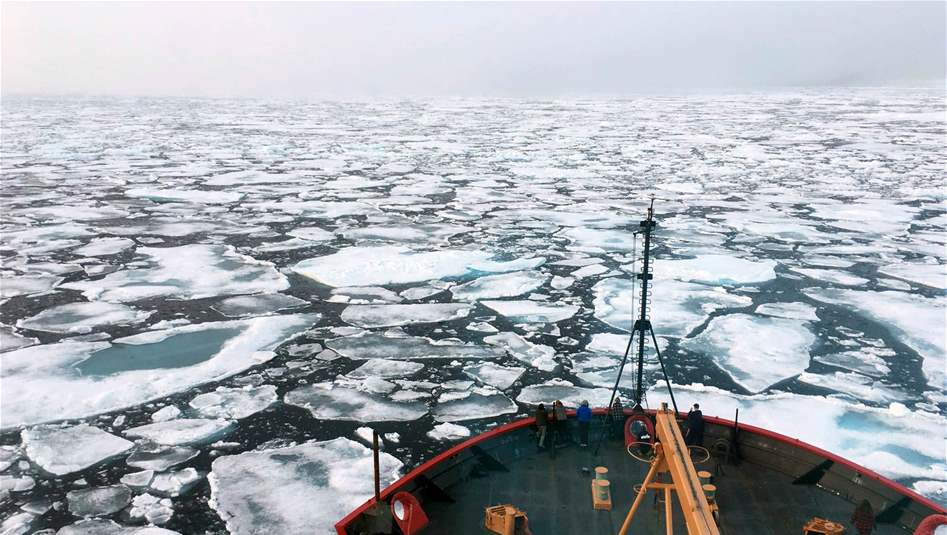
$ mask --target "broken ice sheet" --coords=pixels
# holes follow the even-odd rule
[[[371,377],[386,378],[403,378],[414,374],[420,371],[424,368],[424,364],[407,361],[380,359],[369,359],[360,366],[347,374],[349,377],[358,378],[367,378]]]
[[[558,364],[555,360],[555,350],[551,347],[544,345],[531,343],[516,333],[508,332],[500,333],[484,337],[484,342],[501,348],[507,351],[511,356],[524,363],[543,371],[553,371]]]
[[[468,395],[455,397],[442,395],[432,413],[435,419],[440,422],[454,422],[496,417],[505,414],[512,414],[518,411],[517,405],[507,397],[495,389],[489,387],[479,388],[463,393]]]
[[[124,485],[111,485],[113,486],[95,487],[70,491],[66,495],[69,512],[78,517],[90,517],[110,515],[122,509],[131,502],[132,493],[130,489]]]
[[[492,300],[479,302],[483,305],[501,315],[509,318],[513,321],[532,323],[553,323],[572,318],[579,310],[579,306],[569,305],[553,305],[529,300],[501,301]]]
[[[309,328],[319,316],[300,314],[257,318],[245,320],[188,325],[160,331],[151,331],[115,340],[113,345],[106,342],[66,342],[28,347],[5,353],[0,376],[2,380],[3,426],[13,426],[67,418],[78,418],[136,405],[208,382],[222,379],[273,358],[275,347]]]
[[[270,264],[236,253],[233,247],[224,245],[191,244],[175,247],[161,248],[143,247],[138,249],[137,253],[146,257],[151,267],[124,270],[112,273],[99,280],[68,283],[62,287],[82,291],[87,299],[117,302],[127,302],[156,297],[195,299],[225,295],[279,292],[290,287],[287,279]]]
[[[79,256],[88,257],[107,256],[120,253],[135,245],[134,241],[128,238],[106,237],[104,238],[98,238],[94,239],[84,246],[73,250],[72,253]]]
[[[35,331],[58,333],[74,333],[78,334],[87,333],[99,327],[114,325],[127,325],[141,323],[154,313],[138,310],[121,304],[102,302],[81,302],[61,305],[45,309],[33,316],[17,322],[17,327]]]
[[[241,388],[218,387],[216,390],[199,395],[190,401],[189,406],[201,416],[207,418],[241,419],[266,409],[276,403],[278,399],[275,386],[269,385],[265,385],[257,387],[249,386]]]
[[[134,446],[132,442],[85,424],[81,424],[77,426],[64,428],[41,426],[22,430],[21,436],[26,454],[31,461],[50,474],[61,476],[84,470],[124,454]]]
[[[682,346],[689,350],[708,356],[737,383],[752,392],[759,392],[780,381],[797,375],[809,368],[809,352],[817,340],[807,322],[780,318],[758,317],[745,314],[732,314],[713,318],[705,330],[695,337],[683,341]]]
[[[129,437],[146,439],[154,443],[165,445],[189,445],[210,443],[232,432],[236,427],[236,423],[230,420],[194,418],[196,419],[177,419],[143,425],[126,429],[123,433]]]
[[[387,396],[358,390],[350,386],[344,386],[331,383],[318,383],[299,387],[286,393],[283,402],[309,410],[316,419],[370,422],[395,421],[411,421],[419,419],[428,412],[427,405],[419,402],[406,402],[402,403],[390,401]]]
[[[443,422],[434,426],[432,430],[427,433],[427,436],[435,440],[442,441],[448,441],[459,440],[467,438],[471,435],[471,431],[467,428],[463,426],[447,422]]]
[[[511,387],[524,373],[527,368],[505,366],[489,362],[481,362],[483,363],[469,364],[463,368],[463,373],[483,384],[495,387],[500,390],[505,390]]]
[[[611,395],[611,388],[587,388],[574,386],[571,382],[560,379],[553,379],[544,383],[525,386],[516,399],[517,402],[533,406],[543,403],[549,408],[555,400],[560,400],[566,407],[577,408],[582,402],[587,400],[592,407],[603,407],[608,405]]]
[[[466,317],[472,309],[472,305],[449,303],[427,303],[423,304],[360,305],[351,305],[345,308],[340,316],[343,321],[359,327],[366,328],[388,327],[424,323],[435,323],[444,322]]]
[[[229,297],[211,307],[227,317],[244,317],[268,315],[285,310],[303,307],[309,305],[307,301],[292,296],[276,293],[278,294],[265,294]]]
[[[545,283],[550,277],[535,271],[518,271],[510,273],[484,276],[469,282],[450,288],[454,298],[465,301],[475,301],[475,300],[518,296],[535,290]]]
[[[210,505],[226,524],[228,531],[234,535],[252,535],[260,532],[260,526],[273,533],[330,533],[337,520],[372,496],[372,479],[364,475],[372,473],[372,453],[370,449],[350,439],[337,438],[322,442],[313,441],[290,447],[224,456],[215,459],[208,477],[211,487]],[[403,463],[383,451],[380,455],[381,487],[389,485],[399,477]]]
[[[326,346],[336,352],[350,359],[357,360],[380,359],[397,359],[401,360],[422,359],[487,359],[499,356],[498,352],[486,347],[455,342],[440,342],[421,337],[389,337],[375,333],[368,333],[363,335],[337,338],[326,341]]]

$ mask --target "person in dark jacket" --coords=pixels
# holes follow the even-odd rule
[[[851,520],[855,527],[859,535],[869,535],[874,529],[876,521],[873,509],[868,500],[863,499],[853,513]]]
[[[616,396],[610,408],[609,414],[609,418],[611,421],[611,436],[621,438],[623,435],[623,427],[625,419],[624,410],[619,396]]]
[[[577,411],[576,416],[579,428],[579,437],[580,447],[587,447],[589,440],[589,429],[592,417],[592,413],[587,400],[583,400]]]
[[[704,433],[704,422],[699,404],[695,403],[692,408],[688,413],[686,418],[687,428],[685,439],[685,443],[688,445],[702,446]]]
[[[560,400],[556,400],[553,405],[553,444],[555,445],[565,442],[565,439],[568,435],[568,423],[567,414],[564,405]]]
[[[540,403],[537,408],[535,415],[535,425],[537,426],[538,444],[538,448],[543,448],[547,432],[548,420],[548,415],[546,410],[544,404]]]

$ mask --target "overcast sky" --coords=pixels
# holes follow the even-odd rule
[[[259,3],[2,3],[2,89],[4,93],[316,97],[462,95],[541,96],[738,91],[791,86],[945,84],[945,3],[765,3],[383,3]]]

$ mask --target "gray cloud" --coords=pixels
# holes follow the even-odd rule
[[[2,92],[207,96],[354,97],[373,95],[485,95],[540,96],[749,90],[784,86],[924,84],[943,85],[945,77],[945,3],[758,2],[736,3],[279,3],[2,3]]]

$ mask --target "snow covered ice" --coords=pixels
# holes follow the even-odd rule
[[[211,506],[225,522],[230,533],[237,535],[259,533],[259,526],[266,526],[267,531],[282,533],[330,533],[336,521],[372,495],[372,479],[364,476],[372,472],[372,451],[357,442],[343,438],[327,441],[314,441],[290,447],[220,457],[213,462],[209,479],[212,490]],[[383,451],[380,455],[382,487],[388,485],[400,475],[402,463]]]
[[[31,460],[46,472],[59,476],[81,471],[112,459],[129,451],[133,446],[132,442],[85,424],[72,427],[62,428],[41,426],[23,430],[21,435],[26,454]]]

